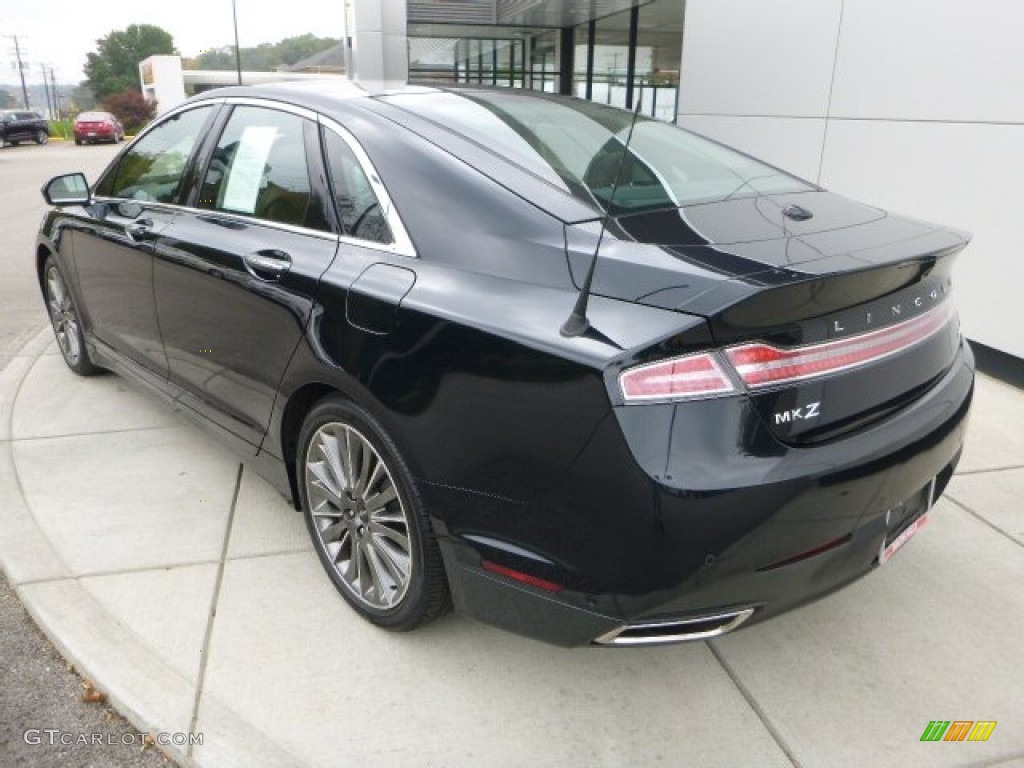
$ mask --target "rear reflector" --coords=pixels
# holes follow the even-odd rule
[[[945,303],[914,318],[874,331],[834,341],[819,343],[797,348],[782,348],[762,343],[745,344],[727,349],[725,354],[747,386],[754,389],[788,383],[836,373],[878,361],[907,349],[933,336],[946,326],[953,314],[952,303]]]
[[[512,569],[487,560],[481,560],[481,566],[484,570],[501,575],[513,580],[550,592],[559,592],[564,589],[563,585]]]
[[[848,542],[853,536],[848,533],[843,536],[830,541],[813,548],[772,563],[768,565],[755,569],[760,572],[771,570],[800,562],[838,547]]]
[[[619,385],[626,402],[671,399],[683,399],[726,394],[734,391],[734,387],[713,355],[709,353],[702,353],[657,362],[632,368],[620,374]]]

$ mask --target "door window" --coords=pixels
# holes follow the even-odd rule
[[[103,179],[97,189],[97,194],[114,197],[168,203],[176,202],[189,159],[212,112],[212,107],[200,107],[176,114],[151,130],[126,153],[117,166],[115,173]]]
[[[198,207],[211,209],[293,225],[321,229],[326,227],[312,195],[304,137],[305,119],[290,113],[259,107],[239,106],[234,109],[213,154],[200,191]]]
[[[386,216],[369,180],[354,153],[345,141],[333,131],[327,130],[325,134],[325,148],[335,204],[346,235],[387,245],[393,242],[393,237],[387,222]]]

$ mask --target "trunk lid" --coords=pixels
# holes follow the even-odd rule
[[[826,192],[817,191],[731,200],[621,217],[609,222],[593,282],[595,294],[705,317],[715,343],[736,364],[762,356],[806,350],[812,368],[792,368],[792,378],[746,385],[751,399],[775,435],[786,442],[803,443],[832,438],[873,422],[920,395],[949,368],[960,342],[958,324],[950,308],[950,270],[953,258],[967,243],[966,235],[923,222],[895,216]],[[601,223],[567,226],[567,251],[574,280],[581,285]],[[837,367],[813,369],[831,356]]]

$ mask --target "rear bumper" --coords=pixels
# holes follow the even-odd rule
[[[81,141],[111,140],[115,138],[117,134],[114,130],[104,131],[97,130],[95,131],[76,131],[74,133],[74,138]]]
[[[493,499],[449,488],[426,487],[429,508],[456,510],[436,522],[456,607],[465,614],[515,632],[560,645],[586,645],[626,625],[726,616],[721,625],[753,608],[743,622],[751,624],[823,596],[859,578],[877,566],[882,543],[920,510],[900,508],[934,482],[936,499],[959,461],[973,390],[973,356],[963,342],[952,367],[927,393],[885,421],[836,441],[805,448],[785,446],[772,437],[747,401],[736,399],[641,408],[621,408],[597,432],[567,478],[543,498],[528,500]],[[565,586],[559,593],[523,585],[481,568],[485,559]],[[460,519],[494,521],[489,530],[459,528]],[[796,561],[791,559],[829,543],[831,548]],[[457,509],[471,504],[475,514],[461,517]],[[702,622],[694,627],[704,632],[715,627]],[[651,445],[661,445],[660,459]]]

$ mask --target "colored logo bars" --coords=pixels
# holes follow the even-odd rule
[[[996,726],[997,721],[930,721],[919,741],[987,741]]]

